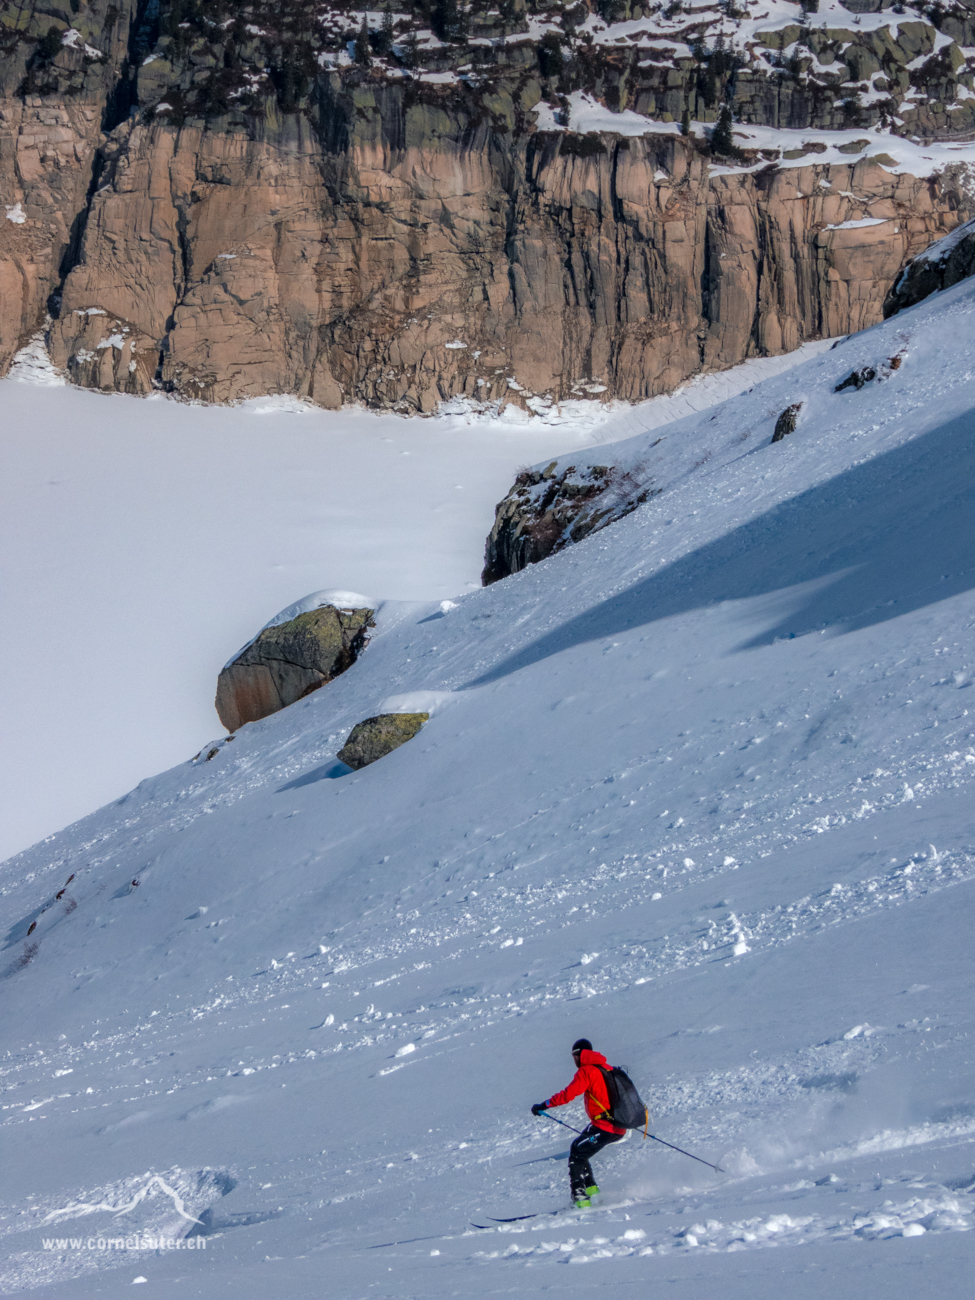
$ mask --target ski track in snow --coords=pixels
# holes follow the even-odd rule
[[[511,1244],[500,1250],[475,1252],[474,1258],[579,1264],[634,1255],[666,1254],[674,1250],[737,1251],[767,1247],[802,1245],[815,1240],[881,1240],[930,1232],[971,1230],[975,1206],[971,1196],[945,1194],[899,1201],[884,1200],[881,1210],[844,1217],[834,1214],[756,1216],[726,1223],[710,1218],[670,1233],[660,1234],[633,1227],[614,1237],[595,1235],[543,1241],[530,1245]],[[519,1230],[508,1226],[497,1231],[511,1233]]]

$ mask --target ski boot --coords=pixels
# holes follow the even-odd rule
[[[591,1201],[587,1195],[581,1195],[572,1199],[572,1207],[575,1209],[580,1209],[591,1208]]]
[[[585,1196],[588,1198],[592,1198],[598,1195],[600,1190],[597,1185],[592,1185],[585,1188]]]

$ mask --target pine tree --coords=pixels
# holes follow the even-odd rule
[[[401,60],[405,67],[414,71],[419,65],[419,51],[417,34],[415,29],[411,29],[408,34],[405,43],[405,47],[401,56]]]
[[[722,108],[716,125],[713,130],[711,138],[711,153],[722,157],[735,158],[741,157],[741,151],[734,143],[733,137],[731,109],[727,105]]]
[[[365,67],[371,66],[371,53],[369,37],[369,30],[367,17],[364,12],[360,30],[356,38],[354,48],[354,62],[358,65]]]
[[[559,35],[553,32],[547,32],[543,36],[537,48],[537,56],[542,77],[546,78],[558,76],[562,72],[563,60],[563,54],[562,43]]]
[[[435,0],[431,15],[431,25],[438,38],[445,42],[460,43],[467,39],[467,16],[458,0]]]
[[[383,17],[379,38],[378,53],[387,55],[392,48],[394,41],[394,26],[392,12],[387,4]]]

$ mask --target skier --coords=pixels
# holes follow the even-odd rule
[[[576,1209],[591,1206],[591,1198],[599,1193],[590,1164],[590,1158],[606,1146],[619,1141],[626,1135],[626,1129],[614,1124],[610,1117],[610,1098],[601,1069],[611,1069],[605,1057],[594,1051],[589,1039],[578,1039],[571,1049],[577,1072],[568,1086],[545,1101],[531,1106],[532,1113],[537,1116],[547,1109],[564,1105],[584,1093],[586,1110],[591,1123],[571,1145],[568,1164],[571,1198]]]

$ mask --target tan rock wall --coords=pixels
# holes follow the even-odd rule
[[[225,403],[265,393],[298,394],[329,408],[351,401],[428,412],[451,395],[524,403],[527,395],[644,398],[672,388],[697,370],[731,366],[750,356],[786,351],[809,339],[857,330],[881,319],[884,298],[904,261],[970,215],[960,193],[865,162],[714,175],[702,155],[677,136],[601,137],[601,150],[587,154],[555,134],[497,137],[485,128],[460,140],[447,115],[421,105],[406,109],[396,132],[375,115],[339,149],[328,150],[306,117],[277,118],[250,132],[132,121],[101,141],[100,170],[85,223],[84,200],[98,139],[97,114],[73,110],[3,110],[0,169],[30,194],[23,226],[0,220],[0,366],[42,320],[76,217],[83,232],[50,335],[52,357],[79,385],[145,394],[156,381],[187,397]],[[867,216],[884,217],[883,224],[844,230],[828,229]],[[5,204],[21,192],[4,182]]]
[[[43,321],[48,297],[59,288],[61,261],[70,245],[75,216],[85,210],[85,198],[100,137],[101,105],[97,102],[75,102],[66,106],[9,98],[0,100],[0,373],[5,373],[12,356]],[[8,219],[19,208],[24,220]]]

